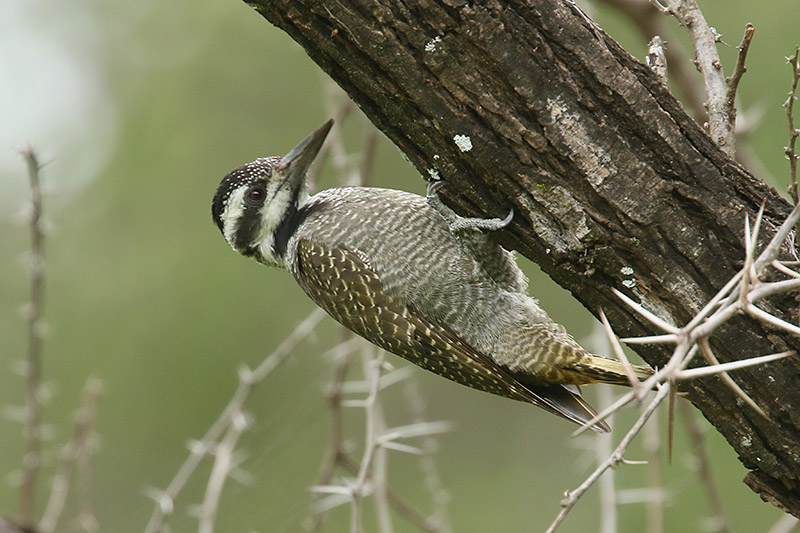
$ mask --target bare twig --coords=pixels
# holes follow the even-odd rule
[[[437,442],[432,436],[422,438],[420,464],[425,484],[433,503],[433,514],[426,522],[431,528],[424,531],[434,531],[440,533],[449,533],[452,529],[445,509],[449,501],[449,495],[443,484],[436,467],[433,454],[437,446]],[[410,379],[405,382],[404,390],[407,403],[412,413],[414,423],[419,424],[424,423],[426,419],[425,414],[426,406],[417,380]]]
[[[669,15],[671,14],[669,8],[661,3],[659,0],[650,0],[651,5],[659,12],[665,15]]]
[[[638,392],[641,390],[640,383],[634,372],[632,367],[625,354],[605,314],[600,308],[599,313],[602,324],[609,340],[609,343],[615,354],[622,364],[630,385],[634,390]]]
[[[730,388],[741,398],[757,412],[766,418],[767,416],[764,411],[751,399],[749,395],[736,384],[727,372],[719,372],[718,375],[726,384]],[[712,365],[718,365],[720,364],[713,352],[707,338],[702,338],[698,343],[705,358]]]
[[[405,518],[413,525],[422,531],[429,533],[445,533],[449,529],[444,529],[437,517],[426,518],[414,509],[389,487],[387,491],[387,498],[394,511]],[[327,510],[350,501],[350,488],[334,485],[327,485],[327,487],[334,487],[333,493],[342,497],[337,501],[330,503],[320,501],[316,502],[316,508],[313,517],[320,516]],[[355,476],[359,469],[359,464],[346,455],[342,455],[337,464]],[[324,492],[315,489],[326,485],[319,485],[312,489],[316,492]]]
[[[646,501],[647,533],[664,533],[664,513],[665,493],[660,459],[661,451],[661,441],[658,420],[658,412],[656,412],[651,423],[644,426],[643,433],[642,446],[646,455],[646,474],[649,496]]]
[[[779,258],[780,251],[791,232],[800,221],[800,204],[796,204],[792,211],[773,237],[770,242],[755,262],[755,269],[756,273],[759,277],[763,276],[766,267]]]
[[[546,533],[553,533],[569,512],[583,495],[597,480],[607,470],[614,467],[623,461],[623,455],[627,448],[662,401],[666,398],[670,388],[668,383],[661,387],[632,427],[611,455],[602,463],[596,469],[583,483],[574,490],[566,492],[566,496],[562,501],[562,509],[546,531]]]
[[[665,0],[668,13],[676,17],[680,24],[686,27],[694,44],[696,56],[696,64],[704,79],[708,117],[709,134],[717,146],[731,157],[735,155],[734,117],[729,115],[726,108],[727,88],[722,66],[716,46],[721,37],[713,28],[709,26],[695,0]],[[654,5],[658,6],[663,10],[665,6],[654,1]]]
[[[791,87],[787,99],[783,105],[786,110],[787,119],[789,128],[789,141],[784,151],[790,163],[790,179],[789,192],[796,206],[799,201],[798,193],[797,172],[797,162],[799,157],[796,151],[796,146],[797,140],[800,135],[800,129],[795,126],[794,119],[794,103],[797,99],[797,95],[798,81],[800,81],[800,47],[796,47],[794,56],[786,58],[792,70],[792,78]]]
[[[687,370],[682,370],[675,373],[676,379],[691,379],[725,373],[729,371],[736,370],[752,366],[756,366],[775,361],[788,357],[796,355],[796,351],[789,351],[750,358],[740,361],[732,361],[712,366],[700,367]]]
[[[747,55],[754,32],[754,26],[750,23],[746,23],[745,30],[741,43],[738,47],[738,54],[737,61],[732,76],[726,79],[727,90],[724,109],[724,113],[729,116],[731,125],[735,126],[736,116],[735,99],[739,83],[746,69],[745,63]]]
[[[249,424],[247,415],[240,410],[232,414],[231,421],[224,435],[214,450],[215,460],[207,485],[203,502],[198,512],[199,522],[198,533],[212,533],[222,491],[225,483],[232,471],[237,466],[234,454],[236,445],[239,439]]]
[[[391,513],[391,507],[388,496],[388,460],[390,448],[386,447],[379,447],[376,451],[373,461],[373,472],[372,476],[373,494],[373,500],[377,519],[378,529],[381,533],[393,533],[393,527]]]
[[[675,405],[677,402],[677,392],[676,381],[673,379],[669,379],[670,389],[668,400],[668,415],[667,438],[667,455],[668,463],[672,464],[674,441],[674,429],[675,409]]]
[[[102,388],[100,380],[89,378],[84,387],[81,404],[77,412],[74,432],[70,441],[65,445],[60,458],[56,474],[51,484],[50,496],[38,528],[41,533],[50,533],[56,531],[68,496],[73,471],[81,464],[88,464],[94,452],[94,431],[96,404]],[[96,521],[92,514],[87,514],[83,508],[81,522],[89,526]]]
[[[94,477],[93,473],[94,467],[93,460],[96,444],[93,439],[89,439],[90,446],[86,447],[87,452],[78,455],[78,463],[76,467],[78,491],[78,522],[77,527],[86,533],[96,533],[100,528],[94,509],[94,501],[93,497],[94,491]]]
[[[670,334],[676,334],[680,332],[680,329],[669,323],[647,310],[623,293],[612,287],[612,292],[632,309],[649,321],[657,326],[661,329]]]
[[[331,419],[331,425],[328,454],[320,470],[320,474],[316,485],[325,486],[330,485],[337,465],[349,461],[344,446],[343,418],[342,405],[343,385],[350,367],[351,353],[342,353],[335,359],[330,381],[326,388],[326,394],[329,406]],[[317,531],[321,525],[324,514],[320,509],[315,509],[305,520],[304,528],[308,531]],[[347,342],[352,335],[349,331],[343,329],[343,343]]]
[[[706,112],[703,106],[704,96],[704,91],[694,78],[686,60],[688,55],[681,42],[668,26],[662,23],[662,14],[669,14],[669,10],[657,1],[643,0],[600,0],[604,3],[617,9],[623,14],[628,17],[631,23],[639,32],[644,41],[650,42],[654,36],[660,36],[665,64],[668,68],[669,84],[677,89],[684,105],[693,117],[700,122],[705,120]]]
[[[704,106],[705,92],[702,85],[690,71],[687,51],[683,47],[680,39],[673,33],[668,25],[663,24],[661,14],[670,14],[669,9],[654,0],[599,0],[617,9],[629,18],[632,25],[638,30],[646,42],[654,36],[660,36],[664,45],[664,50],[669,73],[669,84],[676,92],[676,96],[683,102],[684,106],[699,123],[707,121],[707,112]],[[749,144],[748,135],[753,132],[763,117],[763,113],[756,108],[747,112],[736,112],[735,132],[736,136],[736,159],[768,183],[776,183],[769,171]]]
[[[796,335],[800,335],[800,327],[794,325],[780,319],[754,305],[747,305],[745,308],[745,312],[751,316],[785,330]]]
[[[784,262],[776,261],[778,260],[773,260],[771,264],[775,269],[791,277],[796,279],[800,279],[800,273],[797,272],[788,267]]]
[[[25,453],[23,461],[23,473],[20,494],[20,519],[23,524],[30,525],[35,521],[36,493],[37,478],[41,461],[41,443],[42,439],[41,416],[42,343],[44,328],[42,316],[43,312],[45,280],[44,237],[42,214],[42,190],[40,180],[41,164],[32,148],[21,151],[28,168],[31,197],[30,218],[29,218],[31,241],[30,262],[29,266],[31,275],[30,300],[26,308],[28,327],[28,347],[25,372],[26,380]]]
[[[364,142],[363,155],[359,166],[358,173],[359,177],[358,182],[360,186],[365,186],[369,183],[373,170],[376,153],[377,143],[379,139],[379,131],[370,121],[364,120]]]
[[[674,344],[678,339],[677,335],[673,334],[666,334],[664,335],[660,335],[637,337],[631,337],[621,338],[620,340],[628,344]]]
[[[310,191],[314,191],[318,178],[318,173],[325,167],[326,163],[330,160],[342,180],[342,184],[351,185],[357,184],[360,177],[357,169],[352,167],[346,153],[340,127],[335,127],[329,133],[326,140],[315,159],[316,163],[310,170],[306,180]],[[356,109],[354,104],[330,78],[324,77],[322,83],[326,108],[326,115],[332,117],[335,123],[341,125],[346,117]]]
[[[722,504],[720,495],[712,475],[710,459],[707,452],[703,427],[699,424],[693,412],[687,403],[683,402],[680,405],[680,414],[684,421],[693,445],[693,453],[696,459],[697,473],[708,498],[711,511],[711,518],[708,529],[716,533],[727,533],[730,529]]]
[[[367,477],[372,467],[373,458],[378,448],[377,437],[382,432],[381,421],[382,410],[378,394],[380,389],[380,380],[383,363],[383,352],[379,351],[377,357],[373,358],[366,354],[364,360],[364,375],[369,387],[369,391],[366,401],[365,409],[366,415],[365,446],[357,477],[350,488],[352,493],[351,504],[351,533],[359,533],[363,531],[362,523],[361,504],[362,497],[367,494],[368,481]],[[368,489],[372,492],[371,482]]]
[[[612,469],[598,480],[598,486],[600,502],[600,521],[598,531],[602,533],[618,533],[618,498],[614,470]],[[612,432],[596,434],[593,440],[596,458],[598,462],[602,462],[613,453],[613,438],[614,418],[612,414],[607,420],[612,429]],[[607,330],[602,324],[595,323],[589,342],[588,347],[596,353],[609,353],[612,348],[611,338],[609,338]],[[613,403],[612,387],[608,385],[599,385],[597,389],[598,408],[605,409]]]
[[[215,449],[220,440],[229,429],[243,409],[244,404],[254,388],[291,355],[295,347],[308,336],[326,315],[322,309],[317,308],[308,315],[286,338],[273,353],[266,357],[255,370],[244,368],[240,370],[238,387],[228,404],[200,441],[193,442],[190,446],[190,453],[173,478],[166,489],[162,491],[151,489],[147,491],[156,502],[145,532],[154,533],[162,531],[167,517],[174,513],[174,501],[194,473],[203,458]]]
[[[610,470],[607,474],[601,477],[598,484],[601,509],[600,528],[600,533],[616,533],[618,529],[618,502],[614,471]],[[597,434],[595,439],[597,460],[601,461],[610,456],[613,451],[613,432]],[[604,407],[612,403],[611,387],[607,385],[598,387],[599,406]],[[606,419],[613,429],[613,416]]]
[[[385,429],[380,401],[382,390],[395,384],[397,380],[384,380],[380,375],[385,365],[381,363],[382,352],[377,356],[366,352],[363,358],[365,370],[367,399],[357,401],[340,401],[338,405],[365,408],[366,415],[365,449],[358,465],[342,450],[336,464],[355,474],[355,478],[343,480],[340,484],[317,485],[311,489],[322,496],[315,503],[315,510],[310,525],[318,526],[323,513],[342,504],[351,503],[351,531],[362,531],[362,499],[370,495],[374,499],[381,531],[392,531],[388,513],[389,507],[424,531],[437,532],[444,531],[435,519],[427,519],[415,511],[390,488],[385,478],[385,464],[380,464],[382,456],[388,449],[423,455],[424,451],[418,448],[397,442],[401,438],[425,437],[450,430],[450,424],[442,422],[422,422],[409,425]],[[364,386],[353,387],[342,384],[341,389],[364,391]],[[371,353],[375,349],[367,345]]]

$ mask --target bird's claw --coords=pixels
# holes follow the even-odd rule
[[[479,230],[492,231],[501,229],[507,226],[513,219],[515,212],[512,206],[509,213],[504,219],[496,218],[485,219],[461,217],[443,203],[439,197],[438,192],[445,184],[446,180],[430,180],[427,185],[426,192],[428,204],[444,218],[451,232],[461,232],[467,230],[471,230],[475,231]]]
[[[498,229],[508,226],[513,219],[515,215],[515,212],[513,206],[512,206],[508,215],[503,219],[499,221],[499,225],[500,224]],[[495,219],[498,220],[500,219]]]
[[[427,183],[426,193],[427,197],[435,196],[438,195],[438,192],[445,183],[445,180],[440,180],[442,179],[436,180],[432,179]]]

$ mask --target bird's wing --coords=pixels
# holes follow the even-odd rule
[[[372,267],[356,253],[341,247],[328,246],[301,239],[297,244],[296,257],[292,271],[301,287],[312,300],[340,323],[374,344],[428,370],[466,386],[509,398],[534,404],[560,416],[581,424],[595,417],[595,411],[581,399],[579,394],[558,385],[523,384],[506,369],[466,343],[448,327],[428,318],[406,303],[385,293],[378,275]],[[601,422],[592,427],[599,431],[608,431],[608,426]]]

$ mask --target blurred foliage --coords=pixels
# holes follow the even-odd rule
[[[0,160],[0,302],[0,403],[6,415],[24,400],[23,380],[18,371],[25,352],[25,324],[17,311],[27,301],[27,228],[18,213],[27,203],[24,165],[12,152],[29,141],[50,162],[44,170],[47,218],[52,222],[46,245],[48,337],[45,342],[45,378],[53,394],[43,413],[51,433],[41,483],[41,510],[60,443],[69,436],[81,389],[89,375],[105,382],[96,422],[102,444],[96,456],[93,490],[101,531],[141,532],[154,504],[143,495],[145,487],[165,487],[186,455],[186,441],[201,436],[234,391],[239,364],[256,365],[312,307],[287,273],[250,263],[230,251],[210,221],[210,200],[219,179],[234,167],[260,156],[284,153],[326,118],[320,71],[290,39],[241,2],[115,2],[88,0],[66,3],[0,1],[12,16],[0,23],[1,33],[21,46],[0,48],[0,65],[35,71],[4,79],[0,103],[7,145]],[[569,440],[572,425],[531,407],[462,388],[419,370],[415,376],[424,391],[429,420],[454,420],[458,429],[440,438],[437,466],[452,498],[448,511],[455,531],[533,531],[543,529],[555,516],[562,491],[575,487],[592,468],[586,439]],[[331,367],[318,356],[338,340],[338,330],[331,320],[254,394],[247,407],[257,423],[242,440],[250,484],[228,483],[218,519],[219,531],[297,531],[310,501],[309,490],[324,455],[329,422],[322,390]],[[797,40],[796,0],[768,0],[759,4],[739,0],[701,3],[708,20],[724,35],[723,58],[730,73],[745,22],[752,21],[757,29],[740,92],[740,110],[763,108],[763,121],[750,136],[753,149],[784,188],[786,127],[782,107],[789,80],[784,60]],[[766,530],[780,515],[739,482],[746,472],[722,439],[710,431],[710,453],[727,512],[737,531]],[[673,465],[663,464],[669,499],[667,531],[701,530],[708,507],[694,475],[688,441],[679,426]],[[4,417],[0,422],[0,514],[13,517],[17,511],[17,474],[22,456],[21,425]],[[526,264],[534,295],[579,339],[591,331],[593,318],[532,265]],[[372,184],[423,192],[424,182],[391,144],[381,137]],[[422,510],[431,509],[414,458],[391,456],[392,486]],[[615,12],[595,6],[594,17],[634,54],[643,58],[646,47]],[[179,501],[172,531],[193,531],[197,523],[185,510],[202,499],[203,477],[192,482]],[[591,493],[566,520],[563,531],[593,531],[597,522],[597,494]],[[622,531],[643,531],[646,512],[641,504],[620,507]],[[619,488],[641,488],[646,482],[643,467],[626,466],[616,472]],[[410,422],[402,393],[387,398],[389,424]],[[349,515],[345,507],[331,513],[329,531],[343,531]],[[355,446],[359,444],[360,413],[347,412]],[[336,177],[327,171],[321,186],[333,186]],[[355,152],[358,131],[347,135]],[[397,531],[411,530],[398,518]]]

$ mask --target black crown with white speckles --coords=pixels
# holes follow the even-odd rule
[[[215,224],[221,231],[224,231],[222,217],[231,195],[234,191],[244,185],[248,185],[254,183],[260,179],[267,179],[271,176],[273,168],[280,162],[281,158],[274,156],[259,159],[237,168],[224,177],[217,189],[212,202],[212,217]]]

